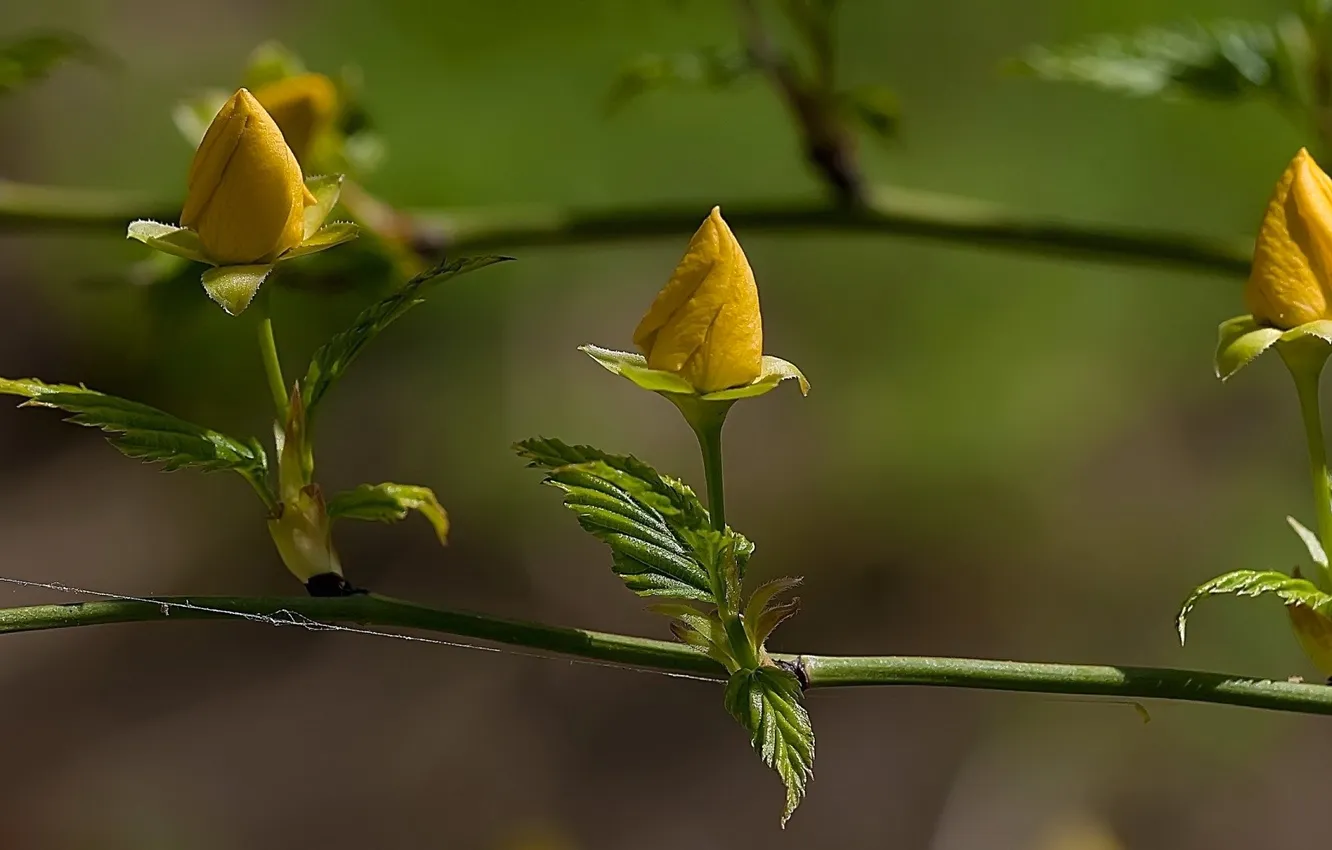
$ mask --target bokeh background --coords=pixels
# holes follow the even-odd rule
[[[1221,707],[1151,704],[1148,724],[1126,703],[910,687],[810,694],[819,754],[808,799],[782,833],[779,781],[756,760],[713,685],[554,660],[235,622],[120,626],[7,636],[0,647],[0,846],[19,848],[492,848],[522,850],[792,847],[1075,850],[1297,846],[1319,827],[1332,742],[1322,720]],[[1274,358],[1222,387],[1209,366],[1216,323],[1242,310],[1238,278],[1144,266],[1115,265],[889,237],[740,233],[762,289],[768,350],[801,364],[814,386],[807,400],[786,389],[736,409],[727,432],[730,519],[758,544],[755,573],[806,575],[805,610],[775,636],[776,649],[828,653],[918,653],[1196,667],[1276,677],[1312,676],[1275,601],[1207,603],[1182,650],[1171,617],[1190,587],[1229,568],[1293,566],[1301,552],[1282,517],[1310,513],[1295,398]],[[636,55],[736,43],[729,5],[710,2],[169,1],[6,0],[0,35],[53,25],[83,33],[122,58],[118,71],[70,67],[0,103],[0,176],[179,197],[191,152],[170,123],[172,104],[204,87],[231,87],[255,44],[278,37],[321,71],[357,64],[390,156],[367,185],[402,206],[699,204],[819,198],[779,100],[757,79],[726,92],[664,91],[607,118],[603,97],[618,68]],[[693,437],[666,403],[609,376],[574,349],[585,341],[621,347],[690,235],[586,247],[513,247],[520,262],[465,277],[405,319],[364,355],[332,396],[322,425],[318,476],[330,488],[390,479],[434,486],[455,521],[450,547],[440,550],[424,522],[339,527],[342,556],[357,583],[424,602],[664,638],[664,626],[610,574],[608,556],[509,451],[511,441],[540,433],[634,453],[702,485]],[[1032,214],[1242,238],[1253,232],[1272,182],[1305,137],[1269,106],[1135,100],[1002,74],[1001,62],[1029,45],[1196,16],[1272,19],[1285,3],[1232,0],[845,2],[839,30],[844,80],[892,86],[904,107],[899,141],[861,147],[872,180],[1002,202]],[[0,410],[0,575],[125,593],[292,594],[248,488],[236,477],[158,473],[44,411]],[[269,433],[252,317],[230,319],[189,286],[170,296],[122,279],[147,252],[113,229],[103,233],[0,233],[0,374],[85,382],[235,433]],[[278,291],[274,309],[290,371],[375,294],[355,288],[336,294]],[[3,605],[65,597],[0,588]]]

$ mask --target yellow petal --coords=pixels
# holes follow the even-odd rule
[[[1287,609],[1293,629],[1302,648],[1307,656],[1324,675],[1332,676],[1332,620],[1303,605],[1288,605]]]
[[[275,121],[298,161],[304,166],[317,140],[332,127],[338,111],[338,93],[335,85],[328,77],[317,73],[307,73],[284,78],[257,88],[253,95]]]
[[[1331,316],[1329,304],[1332,285],[1332,182],[1305,149],[1301,149],[1281,177],[1270,201],[1257,238],[1252,270],[1245,291],[1246,306],[1258,321],[1284,329]]]
[[[273,120],[249,92],[241,88],[221,109],[206,134],[192,163],[182,224],[197,231],[206,256],[220,266],[270,262],[303,239],[303,208],[316,202],[304,185],[300,167]]]
[[[762,334],[757,288],[751,268],[738,241],[721,216],[719,207],[714,209],[693,237],[670,280],[658,295],[635,331],[634,342],[646,355],[649,368],[679,373],[700,392],[712,392],[749,383],[761,374]]]

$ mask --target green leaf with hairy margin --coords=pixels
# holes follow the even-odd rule
[[[567,491],[577,478],[577,486],[601,492],[597,497],[580,490],[579,500],[604,500],[607,491],[614,490],[614,498],[640,507],[650,519],[648,529],[663,530],[675,541],[667,549],[683,553],[697,570],[686,582],[692,590],[685,592],[668,582],[669,593],[650,593],[715,602],[733,583],[738,586],[755,546],[742,535],[728,528],[725,534],[712,529],[708,513],[691,488],[677,480],[661,474],[635,457],[612,455],[586,445],[568,445],[555,439],[535,438],[516,444],[514,449],[534,467],[550,470],[547,482]],[[622,572],[622,577],[638,592],[649,595],[649,591],[634,585],[644,582],[641,565],[617,560],[617,573],[622,565],[636,575],[633,582]],[[586,529],[601,536],[584,518],[585,511],[566,498],[566,502],[579,516]],[[655,588],[662,579],[659,575],[646,587]]]
[[[263,492],[266,487],[267,459],[262,447],[253,439],[242,441],[180,419],[150,406],[73,385],[49,384],[33,379],[0,379],[0,393],[25,397],[24,406],[34,405],[55,408],[74,414],[67,420],[81,425],[99,428],[110,435],[108,439],[127,456],[164,465],[167,470],[192,469],[203,471],[235,470]]]
[[[1182,644],[1185,640],[1186,620],[1198,601],[1208,596],[1221,595],[1234,595],[1244,597],[1255,597],[1267,594],[1274,594],[1286,605],[1301,605],[1326,616],[1332,616],[1332,596],[1319,590],[1312,582],[1276,571],[1239,570],[1217,577],[1196,588],[1184,602],[1177,616],[1177,627]]]
[[[611,455],[588,445],[569,445],[555,439],[533,438],[517,444],[515,448],[532,466],[550,469],[577,464],[602,463],[609,467],[601,473],[664,516],[672,526],[680,530],[710,529],[709,514],[692,489],[681,481],[658,473],[652,466],[632,456]]]
[[[1033,47],[1013,64],[1017,69],[1048,80],[1082,83],[1134,96],[1178,95],[1229,100],[1255,94],[1271,96],[1283,101],[1296,102],[1299,96],[1295,69],[1288,67],[1278,33],[1265,24],[1237,21],[1148,28],[1130,36],[1104,35],[1059,48]]]
[[[688,507],[688,497],[665,483],[651,468],[635,459],[606,455],[586,446],[569,446],[554,440],[534,439],[517,444],[514,449],[534,467],[547,469],[545,482],[565,492],[564,504],[576,514],[581,526],[612,548],[613,568],[629,588],[640,595],[669,597],[708,602],[714,602],[713,583],[706,563],[700,561],[686,539],[663,513],[663,508],[674,514],[677,524],[682,516],[707,517],[701,506]]]
[[[411,510],[418,511],[434,528],[441,545],[446,544],[450,524],[447,514],[432,490],[423,486],[388,483],[373,485],[363,484],[351,490],[338,493],[328,501],[326,510],[330,517],[383,522],[395,522],[404,519]]]
[[[464,258],[443,263],[416,276],[393,293],[363,311],[349,328],[339,333],[315,352],[302,385],[305,393],[308,415],[311,415],[331,387],[342,375],[367,343],[413,307],[422,302],[427,289],[463,274],[512,259],[499,256],[484,256],[472,258]]]
[[[808,715],[801,702],[801,688],[795,676],[777,667],[761,667],[754,670],[735,673],[728,682],[724,698],[727,710],[750,732],[752,745],[766,765],[777,772],[786,788],[786,800],[781,821],[783,828],[802,800],[808,780],[812,777],[815,741]]]
[[[0,95],[6,94],[45,77],[58,66],[70,61],[107,66],[113,64],[110,55],[83,37],[69,32],[54,31],[27,34],[0,43]]]

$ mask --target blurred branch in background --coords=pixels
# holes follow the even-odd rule
[[[273,625],[294,625],[316,631],[329,630],[397,637],[410,636],[348,628],[344,625],[414,629],[567,655],[637,669],[725,680],[725,670],[703,654],[678,643],[498,618],[484,615],[437,609],[379,596],[369,595],[333,598],[157,597],[0,609],[0,634],[117,623],[236,618]],[[774,654],[776,661],[797,673],[806,688],[912,685],[1114,697],[1121,699],[1159,699],[1232,705],[1308,714],[1332,714],[1332,687],[1292,681],[1276,681],[1189,670],[902,656],[833,656]],[[7,579],[14,583],[80,592],[76,589]]]
[[[748,205],[740,203],[724,205],[727,218],[737,230],[815,233],[826,232],[904,237],[978,245],[1032,253],[1070,256],[1120,263],[1155,264],[1240,276],[1247,274],[1251,255],[1239,240],[1223,240],[1182,233],[1091,225],[1023,215],[1004,206],[966,198],[883,187],[876,189],[863,207],[844,207],[816,201]],[[714,202],[710,200],[695,203],[583,210],[556,206],[393,212],[391,229],[424,254],[538,246],[559,246],[678,235],[695,229],[700,213]],[[170,221],[178,217],[178,205],[131,194],[39,186],[0,181],[0,230],[122,230],[128,221],[139,218]]]

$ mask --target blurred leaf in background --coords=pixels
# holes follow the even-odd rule
[[[70,62],[79,62],[106,68],[115,66],[116,62],[111,55],[82,36],[69,32],[52,31],[21,35],[6,41],[0,41],[0,95],[7,94],[23,86],[44,78],[60,65]]]
[[[1170,27],[1149,27],[1131,35],[1102,35],[1056,48],[1035,46],[1010,64],[1013,69],[1047,80],[1082,83],[1133,96],[1188,96],[1226,100],[1255,95],[1272,97],[1281,103],[1299,103],[1298,72],[1283,41],[1286,36],[1267,24],[1239,21],[1223,21],[1206,24],[1191,23]]]

